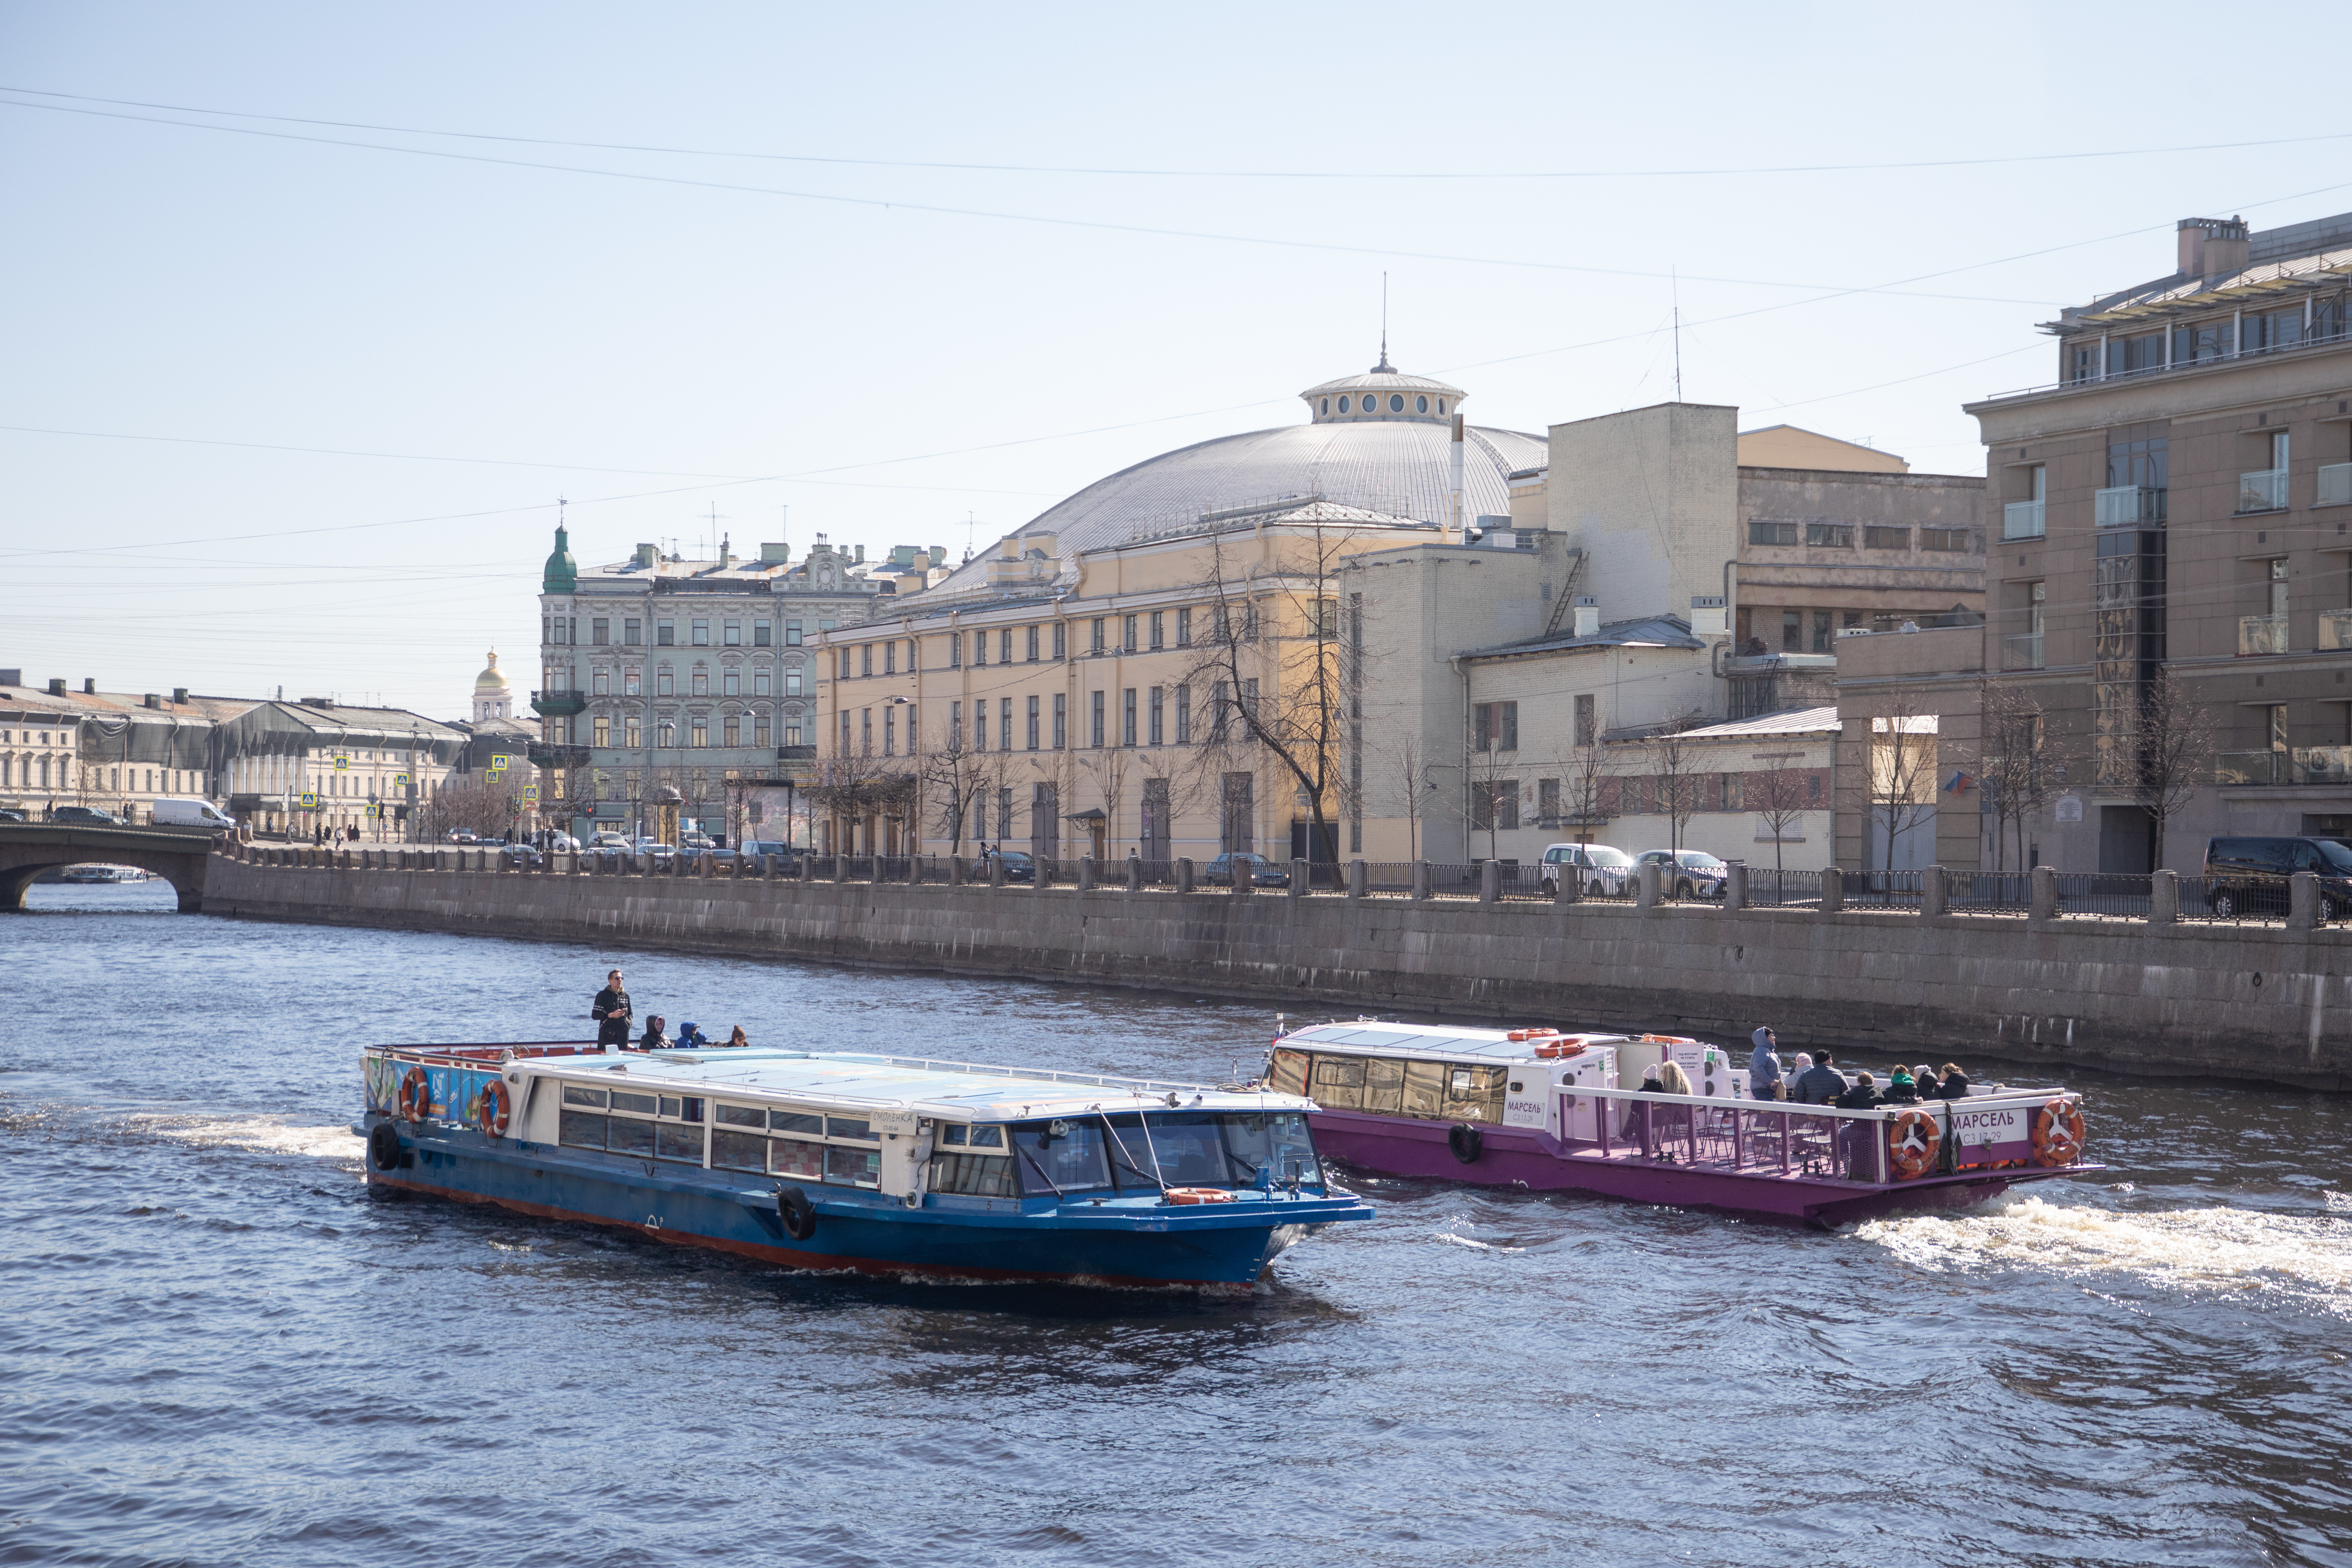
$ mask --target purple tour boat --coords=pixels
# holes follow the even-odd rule
[[[2084,1162],[2084,1130],[2080,1096],[2063,1089],[1972,1086],[1967,1098],[1852,1110],[1748,1098],[1747,1072],[1720,1048],[1682,1037],[1424,1026],[1366,1019],[1307,1027],[1276,1037],[1269,1052],[1266,1080],[1275,1092],[1311,1096],[1313,1134],[1325,1155],[1364,1172],[1544,1190],[1576,1190],[1639,1202],[1713,1209],[1829,1226],[1900,1208],[1964,1205],[2016,1184],[2101,1170]],[[1665,1059],[1681,1066],[1695,1093],[1673,1096],[1620,1088]]]

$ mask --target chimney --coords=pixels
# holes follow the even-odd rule
[[[22,668],[0,668],[0,686],[8,686],[12,687],[24,685]]]
[[[865,547],[862,543],[855,546],[855,563],[860,564],[865,563]]]
[[[1693,636],[1700,637],[1725,637],[1728,635],[1727,602],[1723,595],[1694,595],[1691,601],[1690,625]]]
[[[1597,635],[1600,629],[1600,618],[1597,597],[1580,595],[1573,600],[1574,622],[1574,636],[1588,637]]]
[[[62,678],[52,678],[47,684],[48,695],[59,697],[66,695],[67,681]]]
[[[791,551],[787,542],[763,542],[761,545],[761,563],[764,565],[777,565],[789,563]]]
[[[142,705],[147,709],[160,710],[163,705],[162,698],[159,693],[145,693],[142,699]]]
[[[722,535],[721,548],[719,556],[719,563],[722,571],[732,567],[734,559],[731,553],[731,536]]]
[[[94,678],[85,678],[83,689],[84,694],[93,695],[97,694],[98,689]]]
[[[175,705],[185,704],[189,699],[189,689],[183,687],[173,689],[172,701]]]
[[[640,542],[635,547],[634,557],[635,565],[640,568],[651,568],[656,563],[658,557],[657,544]]]
[[[2248,266],[2251,247],[2248,228],[2242,216],[2227,219],[2186,218],[2179,221],[2177,236],[2178,269],[2186,276],[2201,277],[2234,273]]]

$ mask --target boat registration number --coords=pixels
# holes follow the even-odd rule
[[[1979,1110],[1955,1110],[1952,1116],[1953,1135],[1962,1145],[2002,1143],[2023,1141],[2027,1135],[2022,1110],[2011,1108]]]

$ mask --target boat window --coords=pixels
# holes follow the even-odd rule
[[[678,1119],[682,1117],[683,1100],[678,1097],[665,1096],[660,1098],[660,1113],[664,1118]]]
[[[1403,1110],[1406,1115],[1433,1118],[1443,1115],[1445,1068],[1442,1064],[1416,1061],[1404,1064]]]
[[[769,1170],[772,1173],[809,1180],[823,1180],[824,1144],[777,1138],[769,1142]]]
[[[1362,1109],[1370,1111],[1401,1112],[1402,1109],[1403,1062],[1394,1058],[1370,1058],[1365,1061],[1365,1084]]]
[[[560,1115],[559,1143],[569,1146],[600,1150],[604,1147],[607,1118],[603,1115],[564,1109]]]
[[[563,1090],[563,1104],[569,1105],[590,1106],[603,1109],[607,1103],[606,1090],[567,1084]]]
[[[940,1130],[939,1142],[943,1146],[961,1146],[967,1144],[968,1128],[961,1124],[943,1124]]]
[[[816,1115],[772,1110],[769,1114],[769,1127],[775,1131],[809,1134],[814,1136],[823,1136],[823,1117]]]
[[[934,1193],[969,1195],[1013,1197],[1019,1194],[1010,1156],[956,1153],[934,1156],[928,1187]]]
[[[760,1108],[730,1105],[722,1102],[716,1107],[716,1121],[721,1125],[755,1128],[766,1126],[766,1113]]]
[[[1012,1130],[1017,1175],[1026,1194],[1049,1194],[1055,1187],[1065,1193],[1100,1190],[1109,1185],[1109,1170],[1104,1149],[1103,1130],[1098,1122],[1061,1121],[1053,1123],[1027,1123]]]
[[[710,1162],[715,1168],[756,1172],[763,1171],[767,1164],[767,1140],[757,1135],[714,1128],[711,1135]]]
[[[1444,1116],[1452,1120],[1500,1121],[1503,1094],[1507,1069],[1502,1067],[1455,1067],[1450,1069]]]
[[[1270,1074],[1271,1086],[1276,1092],[1288,1094],[1305,1094],[1305,1079],[1309,1058],[1306,1052],[1278,1048],[1275,1051]]]
[[[1160,1178],[1171,1186],[1213,1185],[1229,1186],[1254,1177],[1255,1171],[1243,1172],[1228,1160],[1221,1130],[1213,1118],[1149,1119],[1153,1153],[1157,1157]]]
[[[827,1144],[825,1148],[825,1181],[870,1187],[878,1185],[880,1157],[878,1150],[863,1150]]]
[[[1235,1176],[1219,1184],[1253,1182],[1256,1169],[1269,1169],[1273,1181],[1283,1182],[1295,1178],[1304,1183],[1319,1184],[1322,1179],[1307,1117],[1302,1112],[1229,1113],[1219,1116]],[[1243,1174],[1240,1167],[1247,1167],[1248,1174]]]
[[[606,1148],[613,1152],[650,1157],[655,1153],[656,1123],[615,1116],[608,1121]]]
[[[661,1124],[656,1127],[656,1154],[659,1158],[701,1163],[703,1155],[703,1130],[699,1125]]]
[[[877,1136],[871,1130],[869,1121],[863,1119],[831,1117],[827,1122],[827,1136],[835,1139],[851,1139],[864,1141],[877,1141]]]
[[[1171,1173],[1162,1176],[1155,1176],[1154,1154],[1146,1139],[1145,1130],[1135,1114],[1112,1117],[1104,1145],[1113,1184],[1119,1188],[1157,1190],[1162,1185],[1182,1185]]]
[[[611,1095],[611,1107],[614,1110],[643,1114],[650,1116],[657,1113],[657,1096],[614,1090]]]
[[[1359,1058],[1319,1055],[1316,1058],[1311,1093],[1314,1099],[1327,1107],[1359,1110],[1362,1103],[1362,1089],[1364,1079],[1364,1061]]]
[[[997,1125],[972,1126],[970,1130],[970,1144],[974,1147],[1001,1149],[1004,1147],[1004,1128]]]

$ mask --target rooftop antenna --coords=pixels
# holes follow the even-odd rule
[[[1388,274],[1384,269],[1382,276],[1382,297],[1381,348],[1380,362],[1374,368],[1374,374],[1395,374],[1389,361],[1387,351]]]
[[[974,513],[968,510],[967,543],[963,558],[964,563],[969,563],[973,557],[974,535],[976,521]]]
[[[1678,268],[1670,265],[1670,279],[1672,290],[1674,321],[1675,399],[1678,404],[1683,399],[1679,341]]]

